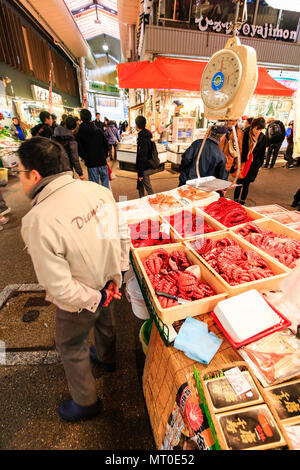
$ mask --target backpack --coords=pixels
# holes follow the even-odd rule
[[[157,169],[160,165],[160,160],[159,160],[157,148],[155,142],[151,141],[151,158],[148,159],[148,162],[151,169]]]
[[[267,134],[268,134],[268,138],[271,142],[275,140],[280,140],[280,139],[282,136],[282,130],[280,125],[278,122],[274,121],[273,123],[272,121],[268,127]]]
[[[71,169],[72,167],[71,151],[70,146],[71,136],[61,136],[57,135],[59,136],[53,136],[52,139],[62,145],[68,156],[70,163]]]

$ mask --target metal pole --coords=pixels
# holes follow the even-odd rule
[[[233,126],[232,129],[233,134],[236,147],[237,157],[237,165],[238,163],[237,169],[236,176],[234,179],[234,180],[228,189],[232,187],[236,182],[239,176],[241,167],[241,158],[239,146],[236,130],[235,126]]]
[[[259,5],[259,0],[256,0],[255,12],[254,15],[252,24],[256,24],[258,11]]]
[[[81,81],[82,99],[82,106],[83,108],[87,108],[88,107],[87,100],[86,77],[85,79],[85,59],[84,57],[80,57],[80,77]]]

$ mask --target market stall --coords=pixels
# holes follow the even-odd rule
[[[120,169],[130,171],[136,171],[136,165],[137,143],[137,134],[131,134],[123,138],[122,141],[118,144],[117,159]],[[157,147],[158,157],[160,161],[160,166],[156,170],[152,170],[152,174],[153,173],[159,172],[164,170],[164,165],[167,160],[167,155],[165,146],[161,144],[157,144],[156,147]]]
[[[300,414],[299,396],[300,384],[299,340],[296,335],[300,309],[300,305],[293,299],[286,297],[291,276],[299,272],[300,244],[299,232],[278,222],[274,217],[296,214],[276,205],[248,208],[214,194],[187,186],[137,200],[120,202],[119,206],[128,221],[132,239],[131,264],[142,295],[144,308],[153,322],[143,377],[143,389],[157,449],[242,449],[299,448]]]
[[[200,82],[207,62],[202,62],[187,60],[158,57],[152,62],[145,61],[136,63],[124,63],[117,66],[120,88],[137,88],[143,90],[144,103],[131,107],[129,114],[130,127],[134,129],[134,118],[141,113],[146,117],[149,129],[156,134],[156,139],[165,144],[167,149],[167,159],[171,164],[173,170],[178,170],[182,155],[194,140],[204,137],[207,127],[213,122],[205,117],[203,103],[200,92]],[[286,126],[293,115],[293,97],[294,91],[286,87],[271,77],[265,67],[259,67],[257,84],[253,95],[246,108],[245,115],[252,116],[262,116],[266,118],[273,117],[282,121]]]

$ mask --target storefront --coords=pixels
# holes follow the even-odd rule
[[[94,114],[99,112],[102,120],[106,117],[110,120],[113,120],[119,123],[119,121],[124,121],[128,116],[126,111],[127,107],[126,99],[123,90],[120,90],[118,86],[101,82],[93,81],[89,81],[88,84],[89,106],[90,111]]]
[[[154,135],[155,139],[168,145],[168,158],[175,170],[180,161],[182,153],[190,144],[193,140],[203,137],[208,126],[212,123],[205,118],[203,104],[200,93],[200,81],[207,62],[191,61],[158,57],[155,61],[151,62],[146,61],[142,62],[118,64],[119,87],[133,89],[138,88],[143,94],[145,101],[130,108],[130,127],[134,130],[134,120],[137,114],[142,114],[146,117],[148,127]],[[254,94],[247,107],[245,113],[248,117],[263,116],[267,119],[271,117],[282,120],[286,126],[292,118],[294,111],[294,90],[283,85],[271,77],[266,68],[258,67],[258,81]],[[240,126],[245,125],[242,120]]]

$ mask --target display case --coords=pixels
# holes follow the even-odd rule
[[[173,125],[172,142],[182,143],[183,142],[193,142],[196,126],[196,117],[187,117],[179,116],[173,118]]]

